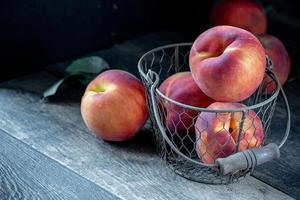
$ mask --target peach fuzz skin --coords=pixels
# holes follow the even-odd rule
[[[212,26],[221,25],[228,25],[237,27],[242,28],[255,34],[262,34],[266,32],[267,24],[267,18],[263,8],[257,1],[253,0],[221,0],[216,3],[212,10],[210,18]]]
[[[148,117],[148,114],[146,104],[146,96],[144,88],[140,80],[131,74],[127,72],[119,70],[109,70],[102,73],[89,83],[83,96],[81,102],[81,113],[84,121],[88,128],[97,136],[108,141],[124,141],[134,136],[144,124]]]
[[[238,140],[239,123],[242,118],[242,112],[228,113],[220,113],[202,112],[199,116],[197,120],[195,125],[196,137],[196,150],[199,157],[204,163],[213,164],[217,158],[227,157],[236,151]],[[253,110],[249,110],[246,114],[242,129],[238,151],[243,151],[247,149],[261,146],[264,138],[264,133],[262,123],[260,119],[257,115]],[[224,103],[216,102],[207,107],[209,109],[222,110],[239,109],[244,108],[245,105],[238,103]]]
[[[178,102],[197,107],[206,107],[214,102],[211,98],[207,97],[200,89],[194,81],[190,72],[181,72],[175,74],[171,76],[167,79],[160,85],[159,90],[166,96]],[[166,125],[168,129],[171,133],[174,133],[176,128],[177,133],[182,139],[187,133],[190,134],[191,138],[194,138],[194,127],[193,125],[194,121],[193,119],[199,114],[195,111],[190,109],[185,109],[170,102],[165,101],[163,106],[165,110],[166,115],[164,120],[166,121]]]
[[[242,29],[230,26],[216,26],[202,33],[195,41],[192,46],[189,59],[190,67],[194,80],[202,91],[208,96],[216,101],[225,102],[237,102],[245,99],[255,92],[262,81],[264,76],[266,63],[265,51],[258,39],[251,33]]]
[[[281,85],[284,85],[289,75],[290,70],[291,66],[290,59],[289,55],[285,47],[281,41],[276,37],[271,35],[265,34],[261,35],[258,35],[258,39],[260,40],[262,44],[265,49],[266,53],[270,58],[272,60],[273,66],[272,70],[275,72],[278,78]],[[265,90],[267,93],[271,93],[276,87],[275,83],[274,82],[271,84],[266,86]],[[266,81],[268,82],[270,81],[270,77],[267,77]]]

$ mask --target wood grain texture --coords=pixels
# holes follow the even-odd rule
[[[0,200],[13,199],[51,199],[55,200],[66,199],[74,200],[89,199],[100,199],[107,200],[120,199],[104,190],[98,186],[71,171],[49,158],[45,156],[1,130],[0,131],[0,173],[1,177],[0,186]]]
[[[86,128],[80,115],[79,102],[83,91],[75,89],[63,89],[57,99],[49,103],[41,103],[40,97],[43,90],[57,79],[45,72],[40,72],[5,83],[0,86],[0,127],[10,134],[84,177],[92,181],[106,190],[123,199],[193,199],[291,199],[289,196],[252,177],[248,177],[244,180],[236,184],[217,186],[202,184],[186,180],[172,172],[156,154],[150,139],[150,132],[143,130],[132,140],[122,143],[108,143],[95,138]],[[109,54],[112,60],[118,60],[127,55],[136,55],[124,60],[124,63],[131,63],[133,58],[136,62],[142,50],[139,45],[135,44],[138,40],[133,43],[127,43],[113,47],[111,51],[105,50],[106,58],[110,63]],[[99,55],[104,55],[102,50]],[[123,51],[122,55],[117,53]],[[155,40],[152,45],[156,45]]]

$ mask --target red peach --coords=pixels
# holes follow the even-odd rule
[[[141,81],[131,74],[127,72],[119,70],[109,70],[102,73],[89,83],[83,96],[81,102],[81,113],[84,121],[88,128],[98,136],[103,139],[109,141],[124,141],[134,136],[144,124],[147,119],[148,115],[146,104],[146,93]]]
[[[199,107],[206,107],[214,101],[203,93],[194,81],[190,72],[182,72],[174,74],[167,79],[160,85],[159,90],[166,96],[178,102],[192,106]],[[168,101],[164,101],[164,106],[166,114],[165,118],[167,129],[168,127],[169,132],[173,133],[177,132],[180,137],[184,137],[186,134],[190,134],[190,137],[194,139],[194,127],[193,125],[198,112],[194,110],[189,109],[185,109],[175,104]]]
[[[240,123],[242,119],[242,112],[221,112],[217,113],[211,112],[202,112],[199,116],[197,120],[195,125],[196,137],[196,150],[198,155],[202,162],[212,164],[218,158],[226,157],[230,155],[236,151],[238,142],[238,135],[240,128]],[[238,150],[241,151],[245,150],[249,148],[258,147],[262,144],[264,137],[263,127],[260,119],[257,115],[253,110],[249,110],[249,111],[245,113],[245,119],[244,117],[243,127],[241,131],[240,140]],[[245,108],[245,105],[238,103],[224,103],[216,102],[207,107],[207,109],[222,110],[240,109]]]
[[[265,55],[265,51],[258,39],[254,35],[249,32],[239,28],[230,26],[216,26],[202,33],[195,41],[191,49],[189,60],[191,72],[196,83],[205,94],[216,101],[225,102],[237,102],[245,99],[252,95],[261,83],[264,77],[266,61]]]
[[[266,15],[263,8],[257,1],[253,0],[221,0],[216,3],[212,10],[210,19],[213,26],[220,25],[229,25],[245,29],[255,34],[261,34],[266,32],[267,24],[267,20]]]
[[[265,34],[261,35],[259,35],[258,38],[261,42],[263,46],[265,49],[267,55],[271,58],[273,65],[273,66],[272,70],[275,72],[279,79],[281,85],[283,85],[286,81],[289,75],[291,64],[289,55],[283,43],[276,37],[271,35]],[[273,81],[271,85],[266,85],[265,91],[268,93],[272,92],[275,88],[276,86],[274,82]],[[267,82],[271,82],[270,77],[269,76],[266,80]]]

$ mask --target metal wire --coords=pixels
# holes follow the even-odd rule
[[[237,181],[253,171],[257,163],[252,163],[249,169],[237,171],[233,173],[223,176],[219,174],[216,164],[213,162],[216,158],[225,157],[233,153],[254,147],[258,147],[267,143],[267,139],[270,133],[270,127],[278,96],[280,93],[285,103],[285,107],[287,114],[287,123],[285,133],[283,138],[279,145],[281,148],[287,139],[290,127],[290,111],[286,97],[275,74],[271,71],[272,63],[268,58],[265,78],[255,93],[250,97],[242,102],[246,107],[235,109],[230,109],[214,110],[192,105],[188,105],[170,97],[165,94],[158,88],[160,83],[167,78],[178,72],[185,71],[189,71],[189,52],[191,47],[191,43],[182,43],[163,46],[153,49],[142,56],[138,63],[138,69],[147,92],[147,103],[149,110],[157,150],[162,157],[176,173],[188,179],[200,182],[216,184],[225,184]],[[207,117],[212,117],[220,127],[213,128],[219,138],[211,137],[211,133],[212,127]],[[235,126],[229,130],[227,120],[228,116]]]

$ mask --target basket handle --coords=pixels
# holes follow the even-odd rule
[[[280,149],[286,141],[288,137],[290,129],[291,119],[289,104],[283,88],[279,85],[281,94],[283,98],[285,107],[287,114],[287,122],[284,136],[279,145],[272,143],[260,148],[255,148],[236,153],[225,158],[220,158],[216,159],[215,163],[221,174],[224,175],[235,172],[241,170],[253,170],[257,166],[267,162],[280,157]]]
[[[280,92],[283,98],[286,111],[287,117],[286,127],[285,134],[279,145],[278,145],[280,149],[283,146],[287,139],[289,134],[291,123],[291,114],[288,101],[285,93],[281,85],[279,85],[280,89]]]
[[[254,148],[233,154],[225,158],[218,158],[215,162],[219,170],[219,171],[222,175],[226,175],[230,173],[233,173],[240,170],[252,170],[257,166],[272,160],[274,159],[278,159],[280,156],[279,146],[274,143],[271,143],[261,148]]]

